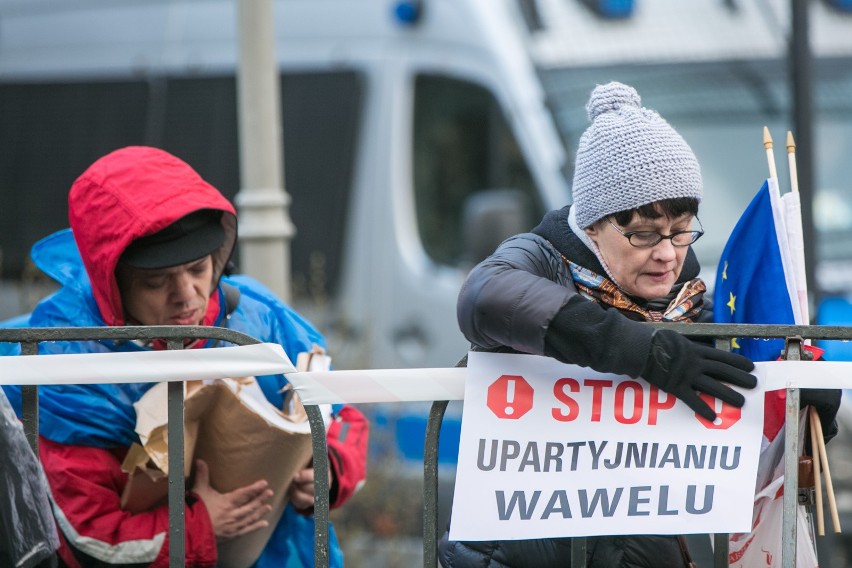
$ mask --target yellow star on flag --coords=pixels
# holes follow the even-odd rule
[[[736,349],[740,348],[740,346],[737,341],[738,338],[732,338],[731,341],[731,347],[732,349]]]
[[[730,297],[729,301],[726,305],[730,308],[731,314],[733,314],[735,310],[735,306],[736,296],[734,296],[732,292],[728,292]]]
[[[727,276],[726,271],[727,271],[728,263],[726,260],[724,263],[722,274],[722,280],[727,280]]]

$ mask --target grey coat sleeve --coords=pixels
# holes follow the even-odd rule
[[[457,312],[461,331],[473,344],[489,349],[505,346],[520,352],[554,357],[563,362],[582,365],[599,371],[638,376],[642,370],[650,350],[653,329],[642,323],[630,320],[616,310],[608,310],[580,296],[561,256],[547,241],[533,234],[523,234],[504,241],[495,253],[472,270],[463,286],[458,299]]]
[[[502,243],[495,253],[473,268],[462,287],[457,304],[457,315],[460,328],[465,337],[474,344],[486,348],[509,347],[521,352],[542,355],[545,348],[545,335],[552,319],[576,292],[568,270],[557,251],[547,241],[536,235],[527,233],[510,238]]]

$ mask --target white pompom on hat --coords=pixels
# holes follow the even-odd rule
[[[580,228],[584,229],[609,215],[666,199],[687,197],[701,200],[703,184],[699,164],[689,145],[657,112],[641,107],[641,98],[633,87],[617,82],[596,86],[586,107],[591,124],[581,136],[577,151],[573,185],[573,212]]]

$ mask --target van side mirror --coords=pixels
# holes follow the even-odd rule
[[[463,205],[461,234],[463,241],[463,263],[472,265],[478,263],[492,253],[502,241],[511,236],[530,230],[529,221],[531,215],[532,205],[528,196],[520,190],[510,189],[489,189],[474,193],[465,200]]]

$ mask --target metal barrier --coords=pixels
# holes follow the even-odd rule
[[[165,340],[168,349],[183,349],[185,340],[210,339],[235,345],[250,345],[260,343],[257,339],[242,333],[224,328],[196,326],[129,326],[125,327],[33,328],[0,328],[0,343],[20,343],[22,356],[38,355],[38,343],[65,341],[100,341]],[[168,428],[169,470],[168,474],[169,542],[169,566],[175,568],[185,566],[185,517],[184,440],[182,428]],[[311,427],[315,475],[315,567],[328,567],[328,524],[329,502],[328,460],[324,421],[318,406],[310,405],[305,407]],[[38,457],[38,386],[22,386],[22,420],[27,439]],[[170,382],[168,386],[168,424],[184,424],[183,382]]]
[[[258,344],[258,339],[224,328],[193,326],[132,326],[134,327],[18,328],[0,329],[0,342],[20,343],[22,355],[37,355],[40,342],[72,341],[165,340],[169,349],[182,349],[185,339],[212,339],[236,345]],[[718,348],[729,350],[732,338],[785,339],[784,358],[788,360],[804,359],[801,347],[804,340],[852,340],[852,327],[736,324],[694,324],[672,323],[647,325],[673,330],[690,337],[714,338]],[[438,526],[438,445],[441,425],[448,401],[433,401],[427,424],[424,453],[424,495],[423,540],[424,568],[438,567],[437,543],[444,530]],[[794,568],[796,555],[796,518],[798,471],[798,431],[799,389],[787,389],[787,424],[785,442],[785,473],[782,566]],[[316,496],[315,511],[315,567],[328,568],[328,518],[329,512],[328,461],[324,422],[318,406],[305,405],[312,433]],[[183,476],[184,453],[182,429],[170,429],[168,434],[169,452],[169,517],[170,567],[185,566],[184,519],[185,480]],[[26,386],[22,388],[22,417],[29,442],[37,454],[38,410],[38,387]],[[173,381],[168,388],[168,416],[170,424],[183,424],[183,383]],[[728,567],[728,534],[716,534],[715,539],[714,567]],[[571,567],[585,568],[585,538],[577,538],[573,542]],[[467,366],[465,356],[457,366]]]

